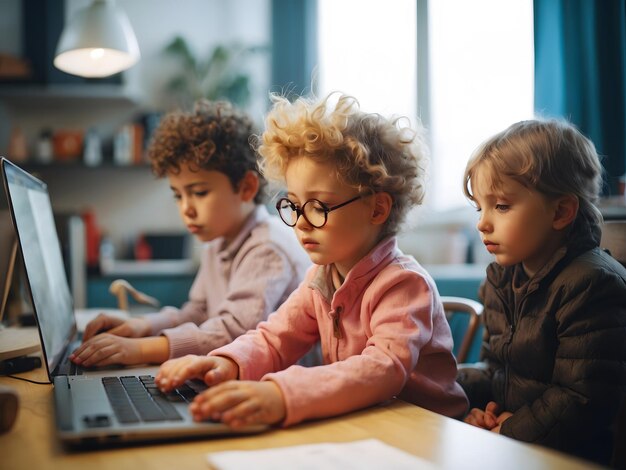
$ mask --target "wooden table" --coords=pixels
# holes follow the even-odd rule
[[[207,454],[214,451],[259,449],[311,443],[342,442],[371,438],[375,438],[433,463],[439,468],[450,469],[478,468],[483,469],[591,469],[593,465],[541,447],[521,443],[468,425],[398,400],[340,417],[301,424],[287,429],[275,429],[253,436],[204,439],[83,451],[70,450],[63,447],[54,436],[52,393],[52,385],[37,385],[0,376],[0,384],[9,386],[19,393],[20,405],[17,420],[12,430],[0,436],[0,467],[4,470],[75,469],[112,469],[119,470],[176,469],[180,470],[209,469],[206,458]],[[44,370],[40,369],[19,375],[41,381],[48,380]]]

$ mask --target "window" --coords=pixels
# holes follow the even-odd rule
[[[517,121],[533,117],[534,65],[532,0],[476,0],[469,2],[462,0],[436,0],[428,3],[429,47],[429,78],[430,118],[433,184],[430,192],[433,208],[444,209],[465,204],[462,192],[462,177],[466,162],[475,148],[488,137]]]
[[[319,53],[317,94],[323,96],[332,91],[340,91],[356,97],[364,111],[380,113],[387,116],[394,115],[408,116],[415,123],[417,103],[416,75],[417,71],[416,14],[416,0],[396,0],[386,3],[376,0],[318,0],[318,49]]]
[[[418,112],[429,130],[432,158],[428,204],[434,209],[448,209],[458,206],[467,206],[462,190],[462,176],[465,165],[472,152],[483,140],[514,122],[533,117],[533,33],[532,0],[439,0],[427,2],[428,45],[417,41],[417,4],[426,5],[426,0],[394,0],[383,5],[378,0],[318,0],[318,18],[319,32],[318,93],[321,97],[330,91],[338,90],[354,95],[365,111],[408,116],[414,124]],[[419,74],[428,78],[425,83],[417,83],[418,53],[428,58],[428,71]],[[421,95],[428,95],[428,103],[417,103],[418,87]]]

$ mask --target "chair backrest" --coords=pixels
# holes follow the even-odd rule
[[[602,226],[602,236],[600,244],[601,248],[605,248],[609,250],[612,256],[622,264],[626,266],[626,220],[605,221]]]
[[[481,317],[483,309],[483,305],[479,302],[467,298],[450,296],[442,296],[441,299],[448,319],[455,314],[464,314],[468,316],[467,326],[461,340],[460,344],[457,349],[456,358],[458,363],[466,362],[471,347],[474,340],[480,329]]]

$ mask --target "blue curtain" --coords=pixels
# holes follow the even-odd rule
[[[272,74],[271,91],[289,95],[306,95],[310,90],[314,67],[317,60],[317,5],[316,0],[272,0]]]
[[[588,137],[592,140],[603,159],[606,175],[605,194],[616,194],[617,179],[626,172],[626,0],[534,0],[535,80],[535,110],[539,115],[565,117],[574,124]]]

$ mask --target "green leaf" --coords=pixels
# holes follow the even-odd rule
[[[188,89],[188,83],[187,79],[183,76],[178,76],[167,82],[166,87],[168,91],[176,93],[177,92],[186,92]]]
[[[250,90],[249,86],[250,78],[246,75],[240,74],[235,77],[232,81],[226,88],[225,93],[227,98],[231,101],[238,104],[243,105],[248,104],[250,97]]]
[[[186,40],[180,36],[177,36],[165,47],[164,52],[168,54],[179,58],[183,63],[185,67],[190,68],[196,68],[196,60],[193,53],[190,48]]]

